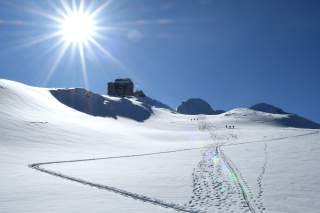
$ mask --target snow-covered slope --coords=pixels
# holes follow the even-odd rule
[[[279,124],[279,120],[286,119],[288,115],[266,113],[243,108],[235,109],[219,115],[183,115],[174,113],[167,107],[151,99],[120,99],[88,93],[81,89],[52,89],[38,88],[7,80],[0,80],[0,212],[151,212],[316,212],[319,207],[318,203],[320,187],[316,182],[320,177],[318,166],[320,151],[319,130],[289,128]],[[136,119],[146,112],[150,112],[146,119]],[[71,101],[75,96],[77,101],[75,106]],[[129,108],[131,113],[124,112]]]
[[[280,125],[291,127],[302,128],[320,129],[320,124],[317,123],[307,119],[295,114],[289,113],[286,112],[279,108],[269,104],[264,103],[260,103],[250,107],[250,109],[261,112],[263,112],[275,114],[281,114],[286,116],[280,116],[280,119],[277,119],[274,121]]]
[[[143,121],[149,118],[153,112],[153,107],[161,108],[166,109],[173,112],[170,107],[148,97],[141,97],[137,98],[133,97],[129,98],[120,98],[105,96],[100,95],[89,91],[82,88],[75,88],[73,89],[54,89],[50,90],[51,94],[58,100],[62,103],[72,108],[85,113],[95,116],[107,117],[111,117],[116,119],[118,116],[132,119],[138,121]]]
[[[117,120],[113,118],[88,115],[65,105],[52,96],[49,89],[37,88],[11,81],[0,80],[0,166],[2,171],[0,175],[0,212],[77,212],[81,211],[94,212],[103,212],[107,209],[111,212],[166,212],[167,210],[143,202],[125,198],[113,193],[95,191],[89,188],[72,184],[54,177],[39,173],[27,166],[30,164],[39,162],[114,156],[139,154],[149,152],[157,152],[198,146],[197,138],[204,144],[209,140],[209,136],[199,132],[191,122],[187,127],[184,123],[186,119],[165,109],[152,108],[153,114],[144,124],[134,120],[119,116]],[[112,172],[109,176],[116,179]]]

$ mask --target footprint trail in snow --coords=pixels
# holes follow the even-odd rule
[[[192,195],[189,202],[184,205],[199,212],[250,212],[246,205],[241,195],[233,178],[228,169],[220,159],[219,153],[216,148],[211,148],[204,153],[202,159],[194,170],[192,175],[193,179],[193,188]]]

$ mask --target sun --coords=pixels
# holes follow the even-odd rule
[[[53,60],[52,64],[47,72],[45,83],[49,81],[62,60],[65,56],[69,56],[72,59],[76,59],[72,62],[81,65],[84,84],[86,88],[89,88],[87,73],[87,60],[90,53],[90,59],[94,58],[96,54],[102,55],[107,60],[124,70],[125,68],[119,60],[111,54],[106,46],[110,40],[108,38],[108,33],[114,33],[119,29],[113,26],[111,22],[106,22],[105,14],[109,15],[112,13],[105,13],[112,1],[112,0],[95,1],[91,0],[61,0],[59,1],[48,1],[48,4],[51,9],[47,12],[39,9],[31,9],[32,12],[45,18],[50,21],[50,30],[47,32],[30,41],[27,46],[52,40],[51,46],[49,48],[47,52],[56,51],[56,56]],[[101,39],[104,43],[100,43]]]
[[[69,43],[81,44],[88,43],[94,37],[95,33],[95,24],[93,18],[89,15],[83,12],[79,11],[76,11],[68,15],[62,20],[60,28],[61,28],[61,36],[62,34],[64,40]]]

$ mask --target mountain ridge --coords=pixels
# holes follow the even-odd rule
[[[41,114],[50,112],[49,116],[59,113],[61,111],[66,111],[70,112],[73,110],[93,116],[106,117],[116,119],[119,117],[130,119],[139,122],[143,122],[147,120],[157,112],[164,111],[169,115],[184,115],[175,111],[169,106],[149,97],[128,97],[120,98],[97,94],[82,88],[61,89],[32,87],[18,82],[6,80],[0,80],[0,97],[2,97],[4,108],[12,108],[17,115],[24,116],[26,106],[31,111],[35,117]],[[220,114],[213,110],[207,102],[206,108],[214,120],[215,116],[228,118],[232,117],[235,121],[241,118],[247,118],[251,121],[258,122],[273,123],[280,126],[287,127],[320,129],[320,124],[317,123],[295,114],[285,112],[279,108],[268,104],[258,104],[261,108],[257,107],[245,108],[239,111],[235,109]],[[12,97],[20,97],[17,99],[12,99]],[[19,104],[20,109],[14,105]],[[195,103],[199,103],[198,98]],[[274,114],[276,112],[281,114]],[[195,113],[192,115],[199,115]]]

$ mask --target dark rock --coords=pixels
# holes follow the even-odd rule
[[[141,90],[138,90],[134,92],[134,96],[137,97],[146,97],[145,93]]]
[[[180,106],[178,106],[177,111],[178,112],[182,114],[194,115],[201,114],[210,115],[219,114],[223,111],[217,111],[213,110],[211,106],[207,102],[202,99],[196,98],[192,98],[185,101],[184,100]]]
[[[75,88],[73,89],[60,89],[50,90],[51,94],[59,101],[65,105],[76,110],[90,115],[104,117],[111,117],[115,119],[119,117],[123,117],[135,120],[136,121],[142,122],[148,119],[153,113],[152,107],[161,108],[166,109],[172,112],[174,111],[168,106],[156,100],[150,98],[146,96],[144,97],[123,97],[115,100],[108,97],[97,94],[82,88]],[[133,100],[140,102],[140,104],[136,104]]]
[[[118,100],[113,100],[109,98],[93,93],[82,88],[77,88],[73,89],[66,89],[50,90],[51,94],[59,101],[64,104],[76,110],[90,115],[104,117],[111,117],[117,119],[118,116],[127,118],[142,122],[150,117],[153,112],[152,110],[152,106],[145,104],[139,105],[135,104],[128,98],[122,98]]]
[[[131,79],[127,78],[125,79],[117,79],[113,82],[109,82],[108,85],[108,95],[111,96],[124,97],[133,96],[134,94],[134,85]]]
[[[224,110],[215,110],[215,114],[221,114],[227,112]]]

